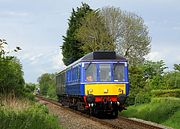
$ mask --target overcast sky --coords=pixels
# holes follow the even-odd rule
[[[60,71],[64,66],[62,61],[62,57],[59,46],[61,46],[63,41],[62,35],[65,35],[68,26],[67,21],[71,14],[72,9],[80,6],[82,1],[89,4],[91,8],[95,9],[104,7],[109,6],[119,7],[123,10],[133,12],[142,17],[149,29],[149,34],[152,38],[151,46],[152,46],[151,52],[148,56],[148,59],[155,61],[163,59],[170,71],[175,63],[180,63],[180,0],[152,0],[150,1],[142,0],[83,0],[85,1],[79,0],[0,0],[0,38],[6,39],[9,44],[8,49],[12,49],[16,46],[20,46],[23,50],[15,55],[20,59],[23,66],[24,75],[26,82],[37,82],[37,78],[42,74],[47,72],[51,73]]]

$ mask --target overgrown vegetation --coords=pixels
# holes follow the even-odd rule
[[[1,103],[0,110],[0,128],[3,129],[59,129],[61,128],[59,125],[57,117],[54,116],[49,114],[46,106],[35,103],[26,99],[24,99],[12,98],[12,96],[4,97],[1,96],[1,98],[0,105]]]
[[[169,97],[173,96],[175,97],[179,97],[178,92],[179,94],[180,84],[180,72],[174,69],[174,71],[169,72],[165,72],[166,67],[164,62],[162,60],[160,61],[155,62],[151,61],[145,61],[144,64],[138,66],[132,67],[132,65],[129,69],[129,74],[130,88],[130,92],[129,97],[127,103],[129,105],[148,103],[150,102],[152,96],[158,96],[158,94],[162,94],[162,96],[169,96]],[[166,95],[165,94],[166,91]]]
[[[138,118],[146,120],[151,121],[162,124],[172,127],[175,129],[179,129],[180,125],[179,121],[180,119],[180,98],[168,97],[164,97],[162,98],[152,98],[151,102],[147,104],[136,105],[128,107],[128,110],[122,112],[121,115],[128,117],[131,117]]]
[[[127,105],[129,105],[128,110],[121,113],[121,115],[128,117],[133,117],[142,119],[155,122],[158,123],[175,128],[175,129],[179,129],[180,125],[178,121],[180,120],[180,111],[179,113],[180,107],[180,71],[176,68],[180,65],[176,64],[174,66],[174,71],[168,72],[163,71],[166,69],[164,62],[162,61],[152,62],[154,61],[147,61],[142,65],[137,66],[139,67],[130,67],[129,72],[130,72],[129,76],[130,82],[130,92],[129,97],[127,101]]]

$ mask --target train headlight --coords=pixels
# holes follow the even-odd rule
[[[92,93],[93,91],[94,90],[90,88],[89,91],[89,93]]]
[[[104,89],[104,93],[108,93],[108,89]]]

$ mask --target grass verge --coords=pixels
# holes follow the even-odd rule
[[[180,98],[168,97],[164,97],[162,98],[152,98],[151,102],[148,104],[135,105],[133,106],[128,107],[128,110],[126,111],[121,112],[121,115],[124,116],[129,117],[133,117],[143,119],[149,121],[155,122],[161,124],[171,127],[172,127],[175,129],[179,129],[180,125]]]
[[[57,117],[54,116],[49,114],[46,106],[35,103],[28,100],[10,99],[2,99],[0,105],[0,129],[59,129],[61,128],[59,125]]]

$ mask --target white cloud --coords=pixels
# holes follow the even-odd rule
[[[155,51],[150,53],[145,57],[148,61],[149,60],[155,61],[164,60],[163,57],[162,53]]]
[[[175,26],[171,29],[176,30],[180,30],[180,26]]]
[[[2,12],[0,13],[0,17],[13,17],[11,16],[16,17],[25,17],[29,15],[29,13],[25,12],[19,12],[9,11],[5,11],[7,12]]]

